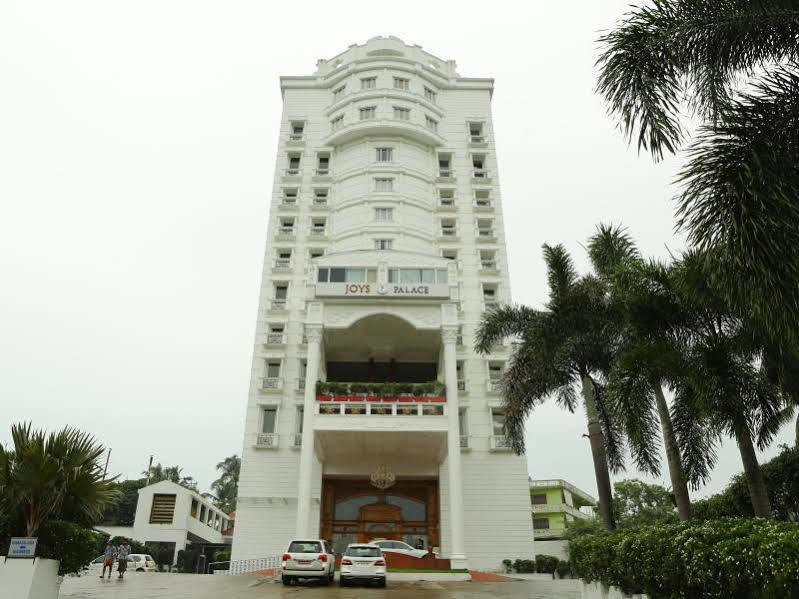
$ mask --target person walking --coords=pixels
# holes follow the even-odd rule
[[[118,549],[117,558],[119,579],[123,579],[124,574],[127,568],[128,556],[130,554],[131,548],[126,538],[119,546]]]
[[[100,578],[103,579],[105,574],[106,566],[108,569],[108,579],[110,579],[113,568],[114,559],[117,554],[117,548],[109,541],[106,546],[104,553],[103,569]]]

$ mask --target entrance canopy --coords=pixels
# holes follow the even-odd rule
[[[441,345],[440,332],[436,330],[418,330],[408,322],[396,316],[385,314],[376,314],[357,321],[345,329],[325,328],[324,339],[326,358],[329,362],[367,362],[371,359],[377,362],[389,362],[393,360],[397,362],[426,363],[437,364]]]

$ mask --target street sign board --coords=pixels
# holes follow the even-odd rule
[[[8,557],[15,558],[34,558],[37,544],[38,538],[11,537]]]

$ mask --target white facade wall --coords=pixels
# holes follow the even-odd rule
[[[490,101],[494,81],[459,77],[454,62],[441,60],[395,38],[376,38],[319,64],[314,76],[282,78],[283,106],[246,419],[233,559],[262,557],[281,552],[296,530],[301,449],[295,446],[300,417],[296,409],[304,404],[302,363],[308,351],[302,332],[314,325],[334,334],[365,316],[390,313],[439,338],[443,328],[460,327],[464,339],[455,356],[466,375],[466,389],[456,399],[467,412],[469,448],[459,452],[464,546],[469,567],[499,569],[502,559],[528,557],[534,553],[525,457],[492,450],[491,408],[502,406],[500,395],[489,392],[489,362],[506,362],[509,348],[500,346],[488,357],[472,351],[475,331],[484,309],[483,284],[494,285],[498,302],[511,301]],[[405,266],[449,268],[450,297],[442,301],[316,298],[314,288],[318,265],[355,267],[361,264],[378,268]],[[310,529],[318,532],[322,476],[357,471],[360,464],[326,461],[320,438],[323,417],[306,415],[306,424],[313,422],[315,443],[310,489]],[[413,467],[397,460],[398,475],[436,469],[439,483],[441,554],[451,555],[452,521],[446,441],[443,453]],[[277,408],[274,448],[256,448],[265,406]],[[278,389],[261,390],[268,362],[281,362]],[[412,436],[433,425],[421,418],[396,425]],[[289,285],[285,309],[274,310],[275,285]],[[270,325],[284,326],[285,340],[275,345],[266,342]],[[438,166],[440,157],[448,155],[455,177],[441,180]],[[472,178],[474,155],[483,156],[488,177]],[[321,176],[315,172],[319,153],[330,156],[330,174]],[[442,207],[438,201],[440,189],[453,190],[455,207]],[[474,143],[469,134],[469,122],[482,123],[484,140]],[[275,268],[275,258],[286,249],[292,252],[290,268]],[[325,340],[321,341],[321,369],[305,381],[325,380]],[[481,268],[481,250],[494,251],[496,268]],[[393,178],[392,192],[375,191],[375,178]],[[391,163],[376,162],[377,147],[393,148]],[[394,208],[392,221],[375,221],[375,208]],[[392,239],[392,252],[374,252],[374,239]],[[475,206],[476,190],[489,192],[490,209]],[[328,188],[327,206],[313,204],[315,189]],[[314,220],[325,219],[325,236],[310,235]],[[456,236],[442,236],[442,220],[456,223]],[[290,139],[293,122],[303,123],[302,142]],[[352,428],[368,430],[374,423],[356,415]],[[393,89],[393,77],[409,78],[408,91]],[[393,107],[410,108],[409,120],[398,122]],[[287,173],[292,155],[300,155],[299,173]],[[478,221],[488,222],[493,235],[478,236]],[[359,108],[375,108],[375,118],[360,120]],[[296,204],[282,203],[287,190],[298,190]],[[361,90],[361,78],[376,77],[375,88]],[[293,219],[293,234],[279,232],[286,219]],[[443,251],[458,251],[454,262],[442,259]],[[323,258],[308,260],[312,250],[324,250]],[[425,116],[437,120],[436,132],[427,127]],[[439,379],[444,380],[443,350],[439,357]],[[330,122],[343,115],[343,125],[335,130]],[[426,98],[426,87],[436,92],[435,101]],[[344,94],[334,95],[344,85]]]

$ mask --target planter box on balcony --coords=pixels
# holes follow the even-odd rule
[[[380,402],[381,400],[380,396],[374,395],[367,395],[366,397],[366,401],[371,402]]]
[[[329,395],[316,394],[318,395],[316,397],[317,401],[331,401],[333,400],[333,396]]]

